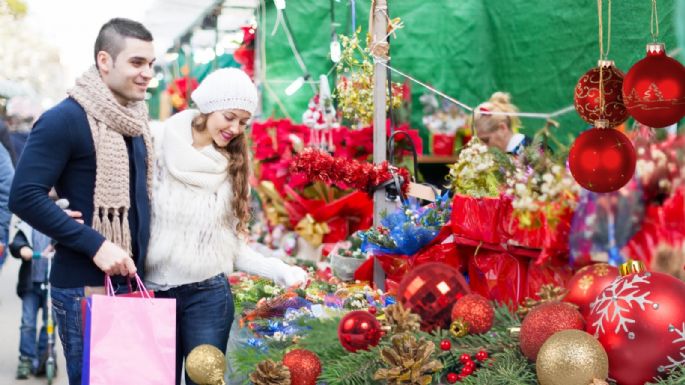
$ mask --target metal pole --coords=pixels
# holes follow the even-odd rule
[[[387,72],[384,66],[378,63],[374,63],[374,87],[373,91],[374,109],[373,156],[373,160],[376,165],[386,160],[386,94]],[[375,6],[373,10],[373,39],[372,44],[385,42],[388,21],[386,17],[387,7],[387,0],[375,0]],[[390,212],[393,206],[392,202],[388,202],[385,197],[385,191],[381,189],[374,192],[373,200],[374,206],[374,215],[373,220],[374,226],[380,225],[381,213],[384,211]],[[379,289],[385,290],[385,275],[377,259],[374,263],[374,282]]]
[[[376,165],[386,160],[386,143],[387,139],[386,132],[386,94],[387,72],[384,66],[378,63],[374,63],[374,87],[373,92],[374,110],[373,155],[373,160]],[[372,44],[385,41],[387,22],[385,11],[387,8],[387,0],[375,0],[373,31],[374,38]],[[380,225],[380,214],[384,209],[389,210],[392,206],[391,202],[387,202],[385,198],[385,192],[382,190],[377,190],[374,194],[374,226]]]

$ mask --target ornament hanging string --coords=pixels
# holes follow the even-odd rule
[[[600,65],[599,66],[599,82],[600,112],[600,116],[603,116],[605,112],[605,101],[604,78],[604,65],[600,62],[608,60],[611,42],[611,0],[608,0],[608,10],[607,21],[608,23],[606,52],[604,52],[603,23],[603,0],[597,0],[598,14],[598,28],[599,54]]]
[[[652,10],[650,20],[650,31],[652,38],[653,42],[656,43],[658,39],[659,33],[658,13],[657,8],[657,2],[656,0],[652,0]]]

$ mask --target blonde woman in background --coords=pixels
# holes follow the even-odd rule
[[[502,92],[495,92],[488,101],[481,104],[476,108],[475,115],[475,127],[477,136],[484,144],[498,149],[509,154],[518,155],[522,152],[524,148],[532,143],[532,139],[516,131],[522,124],[517,116],[501,115],[496,113],[514,113],[518,112],[518,108],[511,103],[511,98],[510,94]]]

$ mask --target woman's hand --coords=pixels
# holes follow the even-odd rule
[[[288,268],[283,274],[281,278],[281,283],[284,287],[289,288],[303,288],[307,286],[308,280],[308,275],[306,271],[301,268],[297,266],[288,266]]]

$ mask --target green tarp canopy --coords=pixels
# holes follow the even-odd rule
[[[391,41],[391,65],[471,106],[487,100],[494,91],[511,92],[513,102],[524,112],[551,112],[573,104],[573,91],[578,78],[596,64],[599,56],[597,2],[588,0],[429,0],[425,1],[389,0],[389,14],[391,18],[400,17],[405,25]],[[335,31],[339,34],[351,35],[352,25],[350,0],[311,1],[289,0],[285,11],[297,45],[313,79],[328,72],[333,64],[328,56],[331,38],[331,9],[334,9]],[[283,27],[279,26],[275,36],[271,34],[277,19],[277,12],[271,1],[267,0],[266,19],[259,17],[261,33],[265,35],[267,82],[291,117],[299,122],[313,93],[312,89],[305,86],[292,96],[286,96],[284,91],[288,84],[302,74],[289,45]],[[624,72],[645,55],[645,45],[651,41],[650,28],[651,0],[622,0],[613,2],[612,7],[610,59]],[[685,0],[663,0],[658,2],[659,39],[682,63],[685,56]],[[562,126],[553,132],[560,141],[568,144],[582,130],[589,127],[572,111],[558,119]],[[421,124],[421,105],[418,99],[425,90],[417,85],[412,85],[413,99],[412,126],[421,129],[425,140],[427,134]],[[285,115],[272,94],[264,90],[264,117],[281,117]],[[356,0],[356,25],[367,31],[370,0]],[[544,120],[523,119],[523,132],[530,134],[542,127]],[[604,0],[605,10],[604,34],[606,39],[607,28],[606,17],[608,0]],[[403,81],[396,74],[392,80]],[[334,71],[329,78],[333,83]]]

